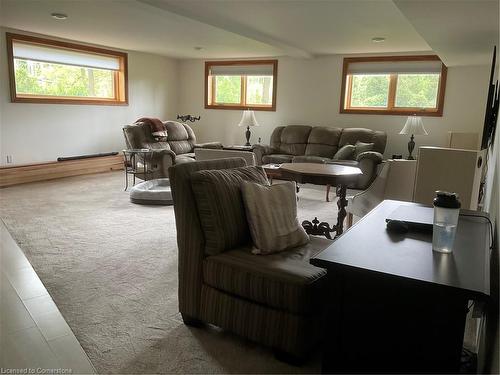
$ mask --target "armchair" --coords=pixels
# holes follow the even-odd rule
[[[199,207],[193,188],[194,175],[201,170],[224,170],[224,183],[217,188],[225,189],[231,179],[231,175],[246,165],[243,158],[225,158],[172,166],[169,171],[177,230],[179,293],[179,310],[185,324],[196,326],[210,323],[272,348],[284,359],[303,359],[310,353],[321,336],[322,318],[324,312],[326,271],[310,264],[309,259],[332,244],[330,240],[312,236],[308,244],[282,252],[265,256],[252,254],[250,238],[237,237],[242,244],[214,253],[207,250],[211,242],[208,238],[218,231],[235,234],[233,226],[240,221],[235,219],[235,200],[229,199],[218,203],[222,212],[231,213],[232,220],[228,220],[225,229],[217,227],[207,233],[202,227]],[[259,174],[264,173],[255,167],[246,167]]]

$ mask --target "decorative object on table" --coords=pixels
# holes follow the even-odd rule
[[[392,157],[392,159],[397,160],[402,159],[402,155],[400,154],[393,154]]]
[[[245,133],[246,141],[245,146],[251,146],[250,142],[250,138],[251,134],[250,129],[251,126],[259,126],[259,125],[255,117],[254,111],[250,110],[245,110],[243,113],[242,118],[239,124],[238,125],[239,127],[246,126],[247,129]]]
[[[436,191],[436,197],[433,202],[434,208],[433,233],[432,246],[434,251],[445,253],[451,253],[453,249],[453,245],[455,238],[461,204],[458,198],[457,194],[443,191]]]
[[[407,120],[403,128],[399,134],[403,135],[407,135],[411,134],[410,140],[408,143],[408,148],[409,154],[407,158],[409,160],[414,160],[412,153],[415,147],[414,135],[429,135],[423,125],[422,119],[420,116],[412,115],[413,116],[408,116]]]
[[[197,121],[201,119],[201,116],[196,117],[192,115],[188,114],[184,115],[177,115],[177,119],[179,119],[183,122],[187,122],[188,121],[193,122]]]
[[[242,181],[240,185],[247,219],[251,236],[254,246],[252,250],[252,254],[271,254],[304,245],[309,242],[309,238],[304,229],[299,223],[297,216],[297,206],[296,183],[292,181],[288,181],[275,185],[265,185],[247,181]],[[275,202],[279,202],[278,206]]]
[[[173,203],[170,186],[170,182],[168,178],[162,178],[142,182],[132,187],[130,191],[130,199],[132,203],[151,205],[172,205]]]

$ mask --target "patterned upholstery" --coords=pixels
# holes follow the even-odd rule
[[[299,314],[311,314],[321,307],[321,294],[324,290],[324,283],[326,271],[308,263],[309,258],[323,249],[317,237],[312,239],[313,243],[283,252],[270,255],[255,255],[251,253],[251,247],[246,247],[207,257],[203,265],[203,279],[205,283],[212,287],[233,295],[237,295],[252,301],[274,308]]]
[[[249,339],[298,356],[305,356],[319,339],[323,307],[320,300],[315,298],[316,286],[307,285],[307,280],[315,283],[323,279],[323,271],[319,269],[314,274],[312,266],[306,263],[310,256],[330,245],[331,241],[324,239],[316,239],[302,248],[296,249],[287,255],[285,253],[268,256],[247,254],[248,256],[259,257],[255,262],[264,262],[267,257],[270,261],[269,267],[274,267],[274,272],[269,268],[260,272],[267,275],[266,286],[271,294],[265,298],[266,290],[249,292],[262,301],[270,301],[271,296],[276,294],[278,289],[285,290],[285,283],[292,283],[286,290],[286,296],[282,296],[275,304],[286,307],[276,308],[261,302],[253,301],[235,292],[229,293],[223,289],[228,287],[228,278],[237,277],[229,266],[224,267],[223,276],[214,268],[237,263],[237,259],[230,263],[219,260],[225,255],[243,249],[234,249],[220,254],[207,257],[205,253],[205,236],[200,222],[199,213],[191,183],[193,173],[203,170],[219,170],[242,167],[246,162],[241,158],[230,158],[175,165],[169,169],[177,231],[179,294],[179,311],[186,316],[219,326]],[[299,307],[297,302],[311,299],[319,305],[307,313],[295,313],[290,311],[307,311],[307,307]],[[260,277],[258,273],[255,280],[240,280],[236,286],[243,294],[250,289],[249,284]],[[291,276],[297,263],[292,262],[292,258],[297,262],[301,261],[304,268],[297,271],[297,275]],[[238,254],[241,258],[241,265],[245,265],[245,254]],[[274,284],[271,283],[273,273],[277,273]],[[287,269],[279,272],[280,264]],[[294,287],[293,282],[304,287]],[[255,264],[253,269],[257,272]]]
[[[191,185],[196,201],[198,211],[205,238],[205,253],[213,255],[248,243],[251,239],[246,217],[240,185],[242,181],[250,181],[268,185],[267,177],[261,167],[250,166],[233,169],[221,170],[209,170],[194,172],[191,178]]]

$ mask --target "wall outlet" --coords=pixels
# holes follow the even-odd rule
[[[8,164],[13,163],[13,159],[12,155],[6,155],[6,161]]]

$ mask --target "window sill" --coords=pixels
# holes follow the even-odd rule
[[[443,116],[442,111],[436,110],[429,110],[425,111],[410,109],[395,109],[391,110],[385,109],[355,109],[351,108],[349,109],[340,109],[340,113],[347,114],[358,114],[381,115],[391,115],[406,116],[415,114],[420,116],[441,117]]]
[[[48,104],[64,104],[97,105],[120,106],[128,106],[128,101],[122,101],[110,99],[92,99],[80,98],[57,98],[35,97],[21,96],[17,96],[12,98],[11,102],[16,103]]]
[[[204,109],[213,109],[234,110],[244,110],[265,111],[276,111],[276,108],[271,106],[267,107],[261,106],[255,106],[249,105],[245,106],[237,105],[216,105],[206,104]]]

